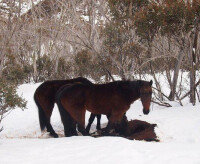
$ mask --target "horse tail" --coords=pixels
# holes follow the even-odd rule
[[[46,126],[46,117],[44,111],[41,106],[36,97],[36,91],[34,95],[34,100],[38,108],[39,120],[41,132],[42,130],[43,132]]]

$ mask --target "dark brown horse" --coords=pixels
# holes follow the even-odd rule
[[[69,80],[57,80],[47,81],[41,84],[36,90],[34,94],[34,99],[36,104],[38,108],[39,114],[39,119],[41,130],[43,131],[45,128],[46,127],[48,132],[50,132],[50,135],[54,137],[58,137],[58,136],[55,132],[50,122],[50,117],[51,117],[54,106],[56,100],[55,95],[56,97],[56,92],[63,86],[67,84],[80,83],[87,85],[88,84],[92,84],[90,81],[85,78],[79,77],[80,78],[76,78]],[[100,128],[100,120],[100,119],[98,115],[98,122],[97,124],[99,127],[96,128]],[[71,133],[75,135],[77,134],[72,127],[73,131]],[[96,116],[97,115],[91,115],[92,118]],[[89,126],[88,130],[90,128]]]
[[[65,136],[68,132],[69,128],[69,120],[66,119],[70,117],[78,124],[78,130],[84,135],[89,135],[85,129],[85,114],[87,108],[91,113],[96,114],[104,114],[110,116],[108,124],[106,128],[106,134],[108,134],[111,128],[116,124],[120,124],[125,113],[130,107],[131,104],[140,97],[143,105],[143,113],[148,115],[151,100],[152,90],[152,81],[148,82],[148,81],[137,80],[139,81],[117,81],[105,84],[87,84],[89,85],[81,84],[76,84],[64,87],[57,95],[57,101],[61,115],[65,130]],[[63,113],[67,113],[69,117],[64,117]]]

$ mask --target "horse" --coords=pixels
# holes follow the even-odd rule
[[[39,114],[39,121],[41,130],[42,132],[45,128],[46,126],[47,131],[51,133],[49,134],[53,137],[57,138],[58,136],[54,130],[50,122],[50,117],[51,117],[55,102],[56,102],[56,92],[63,86],[67,84],[71,84],[76,83],[78,82],[86,85],[87,84],[92,84],[92,82],[91,82],[85,78],[81,77],[77,77],[79,78],[76,78],[68,80],[55,80],[43,82],[36,90],[34,94],[34,99],[36,104],[38,108]],[[97,117],[97,129],[100,129],[100,121],[101,117],[96,115],[92,115],[91,113],[91,117],[93,118]],[[78,134],[74,131],[70,132],[75,135]],[[90,128],[91,127],[88,127],[88,132]],[[92,122],[90,121],[91,125],[93,121]]]
[[[136,80],[138,81],[117,81],[104,84],[76,84],[64,86],[62,90],[58,93],[56,97],[60,112],[64,127],[65,135],[66,137],[69,130],[69,122],[70,124],[69,118],[73,120],[78,124],[78,131],[82,133],[82,135],[89,135],[85,128],[85,117],[86,109],[94,114],[103,114],[109,116],[109,120],[106,128],[104,134],[108,136],[110,131],[116,124],[120,124],[123,120],[123,117],[128,109],[129,109],[131,104],[135,101],[140,98],[143,106],[143,113],[148,114],[150,110],[150,106],[152,93],[152,80],[150,81]],[[68,117],[64,117],[63,113],[67,113]]]

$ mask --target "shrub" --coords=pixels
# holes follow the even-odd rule
[[[26,104],[27,102],[19,96],[16,92],[16,86],[10,84],[5,81],[0,80],[0,124],[2,120],[10,111],[17,107],[21,108],[22,110],[26,108]],[[1,129],[0,131],[2,131],[2,127]]]

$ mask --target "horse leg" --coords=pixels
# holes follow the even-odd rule
[[[89,133],[91,126],[96,116],[95,114],[91,113],[90,116],[88,124],[86,128],[86,132]]]
[[[49,135],[55,138],[58,138],[59,137],[57,133],[55,132],[51,124],[50,125],[50,120],[47,120],[47,125],[46,123],[47,131],[51,134]]]
[[[126,133],[128,129],[128,121],[126,115],[124,114],[121,120],[117,125],[117,131],[118,129],[117,133],[119,133],[121,135],[126,135]]]
[[[68,112],[63,109],[61,108],[63,107],[59,107],[59,110],[62,122],[63,123],[65,136],[68,137],[72,136],[74,134],[71,134],[72,128],[71,129],[70,124],[72,127],[71,122],[73,125],[73,121],[71,120],[73,120],[69,114]]]
[[[49,106],[45,108],[44,109],[46,120],[46,124],[47,132],[48,132],[51,134],[49,135],[55,138],[58,138],[58,135],[54,130],[50,122],[50,117],[51,117],[54,106],[54,104],[49,104]]]
[[[100,125],[101,118],[101,114],[97,114],[99,115],[96,115],[97,119],[97,124],[96,128],[97,130],[101,130],[101,123]]]
[[[69,120],[66,119],[64,115],[61,115],[61,119],[64,127],[64,133],[66,137],[68,137],[72,136],[70,132],[69,124]]]
[[[72,136],[78,136],[78,134],[76,128],[76,123],[72,117],[71,118],[71,123],[70,128],[70,132]]]
[[[77,110],[78,109],[73,110],[72,115],[73,116],[75,121],[77,122],[78,126],[78,131],[82,133],[83,136],[87,136],[90,134],[86,131],[85,126],[85,117],[86,109],[82,108],[83,109]]]
[[[109,114],[110,115],[106,115],[107,119],[109,120],[111,115]]]
[[[106,127],[100,129],[102,130],[100,131],[105,132]],[[109,119],[111,115],[109,114],[110,115],[106,115],[107,119],[109,120]]]
[[[84,124],[85,126],[85,121],[79,121],[78,124],[78,131],[81,132],[82,135],[85,136],[89,136],[89,134],[86,130]]]
[[[60,102],[61,101],[57,101],[58,108],[60,113],[61,119],[63,123],[65,136],[67,137],[74,136],[78,136],[78,134],[76,130],[76,122],[72,117],[70,114],[63,106]]]
[[[113,115],[109,116],[109,120],[106,129],[105,127],[105,132],[104,130],[103,135],[108,136],[110,135],[110,131],[114,128],[115,128],[115,126],[121,122],[122,116],[119,114],[111,114]]]
[[[39,120],[41,130],[42,132],[45,128],[46,126],[47,131],[50,132],[50,135],[56,138],[58,137],[58,136],[53,129],[50,123],[50,118],[53,110],[54,104],[55,103],[48,100],[49,99],[45,99],[42,97],[38,96],[38,94],[35,94],[34,97],[35,102],[38,108]]]

